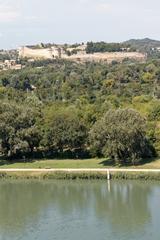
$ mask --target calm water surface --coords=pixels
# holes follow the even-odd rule
[[[83,181],[79,182],[61,181],[40,182],[36,181],[30,182],[16,181],[12,182],[0,182],[0,240],[107,240],[152,240],[160,240],[160,183],[148,182],[139,182],[129,181],[111,182],[110,185],[106,181],[92,182]]]

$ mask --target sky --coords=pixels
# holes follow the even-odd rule
[[[72,43],[92,41],[118,42],[134,38],[143,38],[148,37],[154,39],[160,40],[160,27],[159,29],[160,16],[159,12],[160,6],[160,0],[0,0],[0,49],[4,48],[9,49],[29,44],[44,43]]]

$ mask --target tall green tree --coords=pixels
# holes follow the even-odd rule
[[[134,164],[138,162],[143,158],[152,156],[152,152],[146,137],[145,134],[145,118],[141,117],[139,113],[131,109],[120,109],[116,110],[109,110],[104,116],[104,117],[95,123],[90,132],[90,142],[92,149],[96,154],[100,153],[104,155],[105,157],[109,157],[113,159],[117,163],[123,164],[130,163]]]
[[[46,116],[44,130],[44,142],[46,146],[53,150],[63,151],[66,149],[74,150],[72,149],[77,148],[83,148],[86,142],[87,136],[87,130],[84,123],[83,122],[80,118],[75,110],[70,110],[62,108],[59,110],[49,110],[51,111],[49,115],[51,116],[47,117],[47,113]]]
[[[39,146],[39,143],[41,139],[41,136],[40,131],[36,123],[38,118],[39,114],[35,109],[28,107],[24,106],[20,106],[14,103],[3,102],[0,106],[0,144],[1,150],[6,156],[10,157],[14,155],[16,156],[17,155],[21,153],[23,154],[27,152],[33,152],[34,148]]]

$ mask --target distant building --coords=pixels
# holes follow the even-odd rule
[[[130,48],[121,48],[121,51],[125,52],[129,52],[130,50]]]
[[[16,60],[12,60],[14,59],[10,60],[5,60],[4,62],[0,62],[0,70],[5,70],[3,71],[10,70],[19,70],[23,68],[24,67],[20,64],[18,64],[17,65]]]

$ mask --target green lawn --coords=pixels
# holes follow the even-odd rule
[[[17,162],[13,163],[1,160],[0,163],[0,168],[102,168],[106,167],[107,161],[106,159],[95,159],[77,160],[73,160],[68,159],[64,160],[41,160],[37,161],[37,160],[30,162],[25,162],[27,163],[21,162]]]
[[[116,166],[111,165],[109,161],[105,159],[99,159],[93,158],[95,159],[76,160],[78,159],[72,160],[68,159],[64,160],[37,160],[30,162],[8,162],[4,160],[0,160],[0,168],[105,168],[114,167]],[[148,168],[146,169],[155,168],[160,168],[160,159],[156,159],[151,162],[145,163],[147,164],[140,165],[137,167],[135,168]],[[133,167],[134,166],[130,167],[133,168]]]

